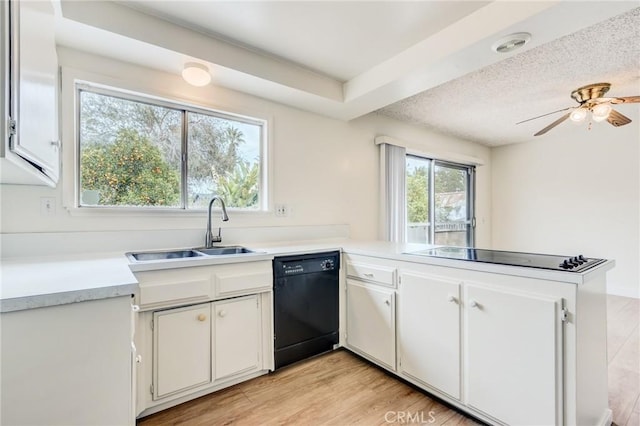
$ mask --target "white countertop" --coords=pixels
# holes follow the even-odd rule
[[[122,253],[116,254],[99,254],[45,257],[30,259],[17,258],[1,261],[0,274],[1,281],[0,290],[0,312],[6,312],[72,303],[134,294],[137,290],[137,280],[129,268],[128,261]]]
[[[248,244],[244,246],[261,252],[240,256],[220,256],[138,262],[132,262],[122,253],[93,254],[36,258],[32,259],[16,258],[1,261],[0,312],[5,312],[134,294],[138,287],[134,272],[252,261],[270,260],[274,257],[337,250],[349,253],[402,261],[485,272],[580,284],[592,273],[602,273],[614,267],[614,261],[610,260],[582,273],[577,273],[472,262],[460,260],[411,255],[406,253],[436,247],[423,244],[403,244],[378,241],[361,241],[338,239],[334,240]]]

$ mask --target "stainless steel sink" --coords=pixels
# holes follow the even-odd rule
[[[222,247],[202,248],[162,251],[138,252],[126,253],[130,260],[138,262],[175,259],[180,259],[202,257],[210,256],[233,255],[255,253],[254,251],[242,246],[220,246]]]
[[[162,260],[175,259],[190,258],[204,256],[204,254],[198,251],[188,249],[186,250],[160,251],[154,252],[149,252],[127,253],[127,255],[137,261],[145,261]]]
[[[225,255],[241,254],[248,253],[254,253],[254,251],[241,246],[227,246],[225,247],[199,248],[196,250],[206,255],[212,256]]]

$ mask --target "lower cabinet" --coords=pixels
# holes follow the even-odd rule
[[[244,262],[134,272],[140,288],[135,301],[139,306],[135,336],[137,385],[136,389],[135,414],[140,418],[184,402],[267,373],[274,369],[273,348],[273,273],[270,259]]]
[[[161,399],[247,372],[256,371],[261,368],[261,350],[262,344],[260,299],[258,295],[242,297],[153,312],[153,400]]]
[[[396,336],[395,313],[395,290],[354,280],[347,279],[347,330],[346,339],[348,346],[373,359],[393,370],[396,370],[396,359],[395,344]]]
[[[465,285],[464,296],[466,307],[464,330],[464,359],[466,370],[465,378],[466,404],[508,424],[519,425],[543,425],[562,424],[562,329],[560,316],[561,304],[560,299],[524,293],[518,293],[469,283]]]
[[[571,297],[575,296],[575,285],[501,274],[481,272],[350,255],[346,258],[354,267],[347,269],[346,290],[346,343],[348,348],[454,405],[491,424],[530,425],[594,424],[591,420],[578,423],[570,418],[576,410],[575,400],[567,390],[566,376],[570,378],[575,364],[567,365],[565,346],[572,337],[574,316],[563,316],[563,307],[572,305]],[[385,275],[377,272],[382,269],[392,271]]]
[[[1,313],[0,378],[0,424],[16,426],[21,425],[135,425],[135,418],[131,411],[132,391],[132,311],[131,296],[121,296],[111,298]]]
[[[427,385],[458,399],[461,397],[460,386],[461,375],[460,366],[460,294],[461,282],[444,278],[410,272],[401,272],[398,299],[398,350],[400,355],[399,368],[401,372],[414,378]]]
[[[198,305],[155,312],[153,321],[154,327],[154,349],[153,354],[154,376],[153,399],[162,398],[178,392],[202,385],[210,383],[212,378],[211,371],[211,302]]]
[[[215,379],[219,380],[245,372],[258,369],[260,362],[260,347],[261,337],[260,328],[259,301],[257,296],[251,296],[213,303],[214,315],[214,369]]]

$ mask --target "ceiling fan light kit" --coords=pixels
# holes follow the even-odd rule
[[[617,111],[613,109],[612,105],[626,103],[640,103],[640,96],[605,98],[604,96],[609,90],[612,84],[608,83],[597,83],[584,86],[577,89],[571,93],[571,97],[581,105],[574,107],[570,107],[518,122],[519,124],[559,112],[573,110],[567,113],[546,127],[534,134],[534,136],[539,136],[547,132],[566,120],[569,119],[574,122],[580,122],[586,119],[588,112],[591,112],[591,118],[596,122],[608,121],[612,126],[617,127],[629,124],[632,120]]]
[[[573,111],[572,111],[570,115],[570,119],[575,122],[580,122],[584,120],[586,118],[587,114],[587,110],[583,108],[578,108]]]

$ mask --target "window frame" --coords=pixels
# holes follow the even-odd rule
[[[189,208],[188,193],[188,113],[200,114],[233,121],[259,126],[259,150],[260,154],[259,165],[260,172],[259,183],[259,199],[258,208],[241,208],[229,206],[226,208],[235,213],[256,214],[269,212],[271,207],[270,198],[269,137],[269,120],[219,109],[195,105],[191,103],[177,100],[173,100],[137,91],[128,90],[82,80],[73,80],[74,121],[73,127],[75,141],[74,148],[73,211],[78,212],[94,212],[140,214],[166,213],[185,214],[206,212],[206,207],[198,208]],[[180,205],[175,207],[163,206],[115,206],[83,205],[81,201],[81,181],[80,177],[81,147],[81,113],[80,98],[83,91],[116,98],[175,110],[181,114],[181,124],[180,147],[181,151],[180,172]]]
[[[414,158],[428,162],[428,200],[429,204],[428,209],[428,240],[426,244],[435,245],[436,223],[435,217],[436,213],[435,202],[435,170],[437,166],[441,166],[459,170],[466,171],[466,177],[467,195],[466,200],[467,218],[464,222],[468,225],[467,230],[467,247],[475,247],[475,230],[476,226],[475,211],[475,181],[476,167],[473,165],[459,163],[427,157],[423,155],[407,152],[405,158]],[[409,227],[408,214],[408,207],[405,210],[405,235],[408,242],[408,231]],[[405,204],[408,204],[407,192],[407,188],[405,185]]]

